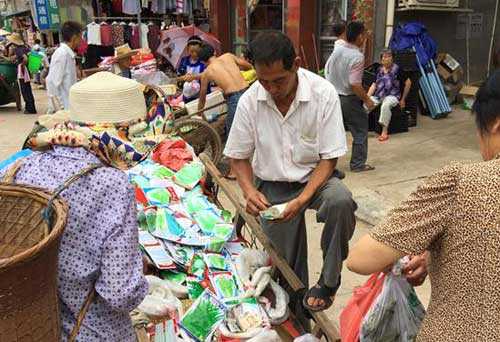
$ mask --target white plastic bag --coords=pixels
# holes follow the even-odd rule
[[[293,342],[320,342],[320,340],[318,338],[311,334],[307,334],[300,336],[296,338],[295,338]]]
[[[360,330],[360,342],[367,342],[385,341],[404,342],[409,342],[414,340],[420,329],[420,326],[425,315],[425,310],[418,298],[413,288],[400,272],[401,267],[401,263],[395,266],[391,273],[386,276],[383,289],[364,318]]]

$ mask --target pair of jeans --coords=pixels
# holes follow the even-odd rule
[[[25,103],[25,112],[31,114],[35,114],[37,113],[35,105],[35,101],[32,90],[30,81],[26,82],[22,79],[19,79],[19,85],[22,96]]]
[[[349,96],[340,96],[343,119],[346,126],[353,136],[352,151],[350,166],[351,170],[362,169],[366,164],[368,152],[368,132],[369,126],[368,115],[364,109],[361,101],[356,95],[351,95]]]
[[[228,94],[225,96],[228,109],[227,115],[225,121],[225,131],[226,139],[229,135],[230,129],[231,129],[234,118],[237,108],[238,102],[240,98],[244,93],[247,89],[243,89],[243,90],[236,92]]]

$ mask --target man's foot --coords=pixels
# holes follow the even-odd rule
[[[380,142],[384,142],[388,140],[389,139],[389,135],[385,134],[381,134],[378,138],[379,143]]]
[[[24,114],[37,114],[37,112],[31,112],[26,110],[25,109]]]
[[[323,280],[323,276],[321,276],[317,284],[312,288],[307,291],[303,299],[303,306],[307,309],[313,312],[317,312],[327,310],[332,305],[337,291],[340,286],[341,280],[340,275],[337,286],[333,288],[325,285]]]
[[[235,174],[231,173],[233,172],[231,171],[225,175],[224,176],[226,179],[231,180],[235,180],[237,179]]]
[[[368,171],[376,170],[374,169],[376,168],[368,164],[365,164],[363,167],[354,169],[352,167],[351,170],[352,172],[357,173]]]

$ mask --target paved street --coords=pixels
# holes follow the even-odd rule
[[[370,138],[369,162],[378,168],[374,171],[361,174],[348,173],[348,158],[342,159],[339,164],[341,169],[347,172],[346,183],[353,193],[360,208],[358,212],[359,219],[353,243],[369,231],[373,224],[377,223],[389,209],[401,201],[422,182],[424,178],[440,167],[453,160],[478,160],[480,157],[477,145],[473,119],[469,113],[457,108],[448,118],[436,121],[419,116],[418,127],[411,129],[409,133],[394,135],[386,143],[379,143],[373,134]],[[13,105],[0,107],[0,160],[19,149],[37,116],[20,114]],[[308,241],[310,248],[309,262],[311,279],[311,285],[319,277],[321,254],[319,246],[321,226],[316,223],[314,212],[307,212],[308,230]],[[366,278],[358,276],[344,270],[342,277],[343,282],[334,305],[328,312],[332,319],[337,320],[341,310],[351,295],[353,288],[363,283]],[[44,91],[34,90],[39,113],[45,113],[47,100]],[[430,294],[430,286],[428,282],[417,291],[422,301],[427,305]]]

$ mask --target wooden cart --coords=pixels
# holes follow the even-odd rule
[[[236,188],[235,183],[230,181],[223,177],[221,173],[207,155],[201,154],[200,158],[213,180],[223,192],[227,198],[236,209],[235,223],[241,218],[245,221],[245,226],[241,229],[237,233],[249,242],[251,246],[263,249],[268,253],[281,278],[287,283],[294,293],[299,293],[306,290],[304,285],[283,257],[277,251],[270,240],[265,233],[257,219],[246,212],[243,198]],[[331,342],[336,341],[340,341],[340,336],[336,324],[329,320],[324,312],[309,312],[314,322],[312,333],[319,338],[323,337]],[[218,205],[222,207],[219,201]]]

